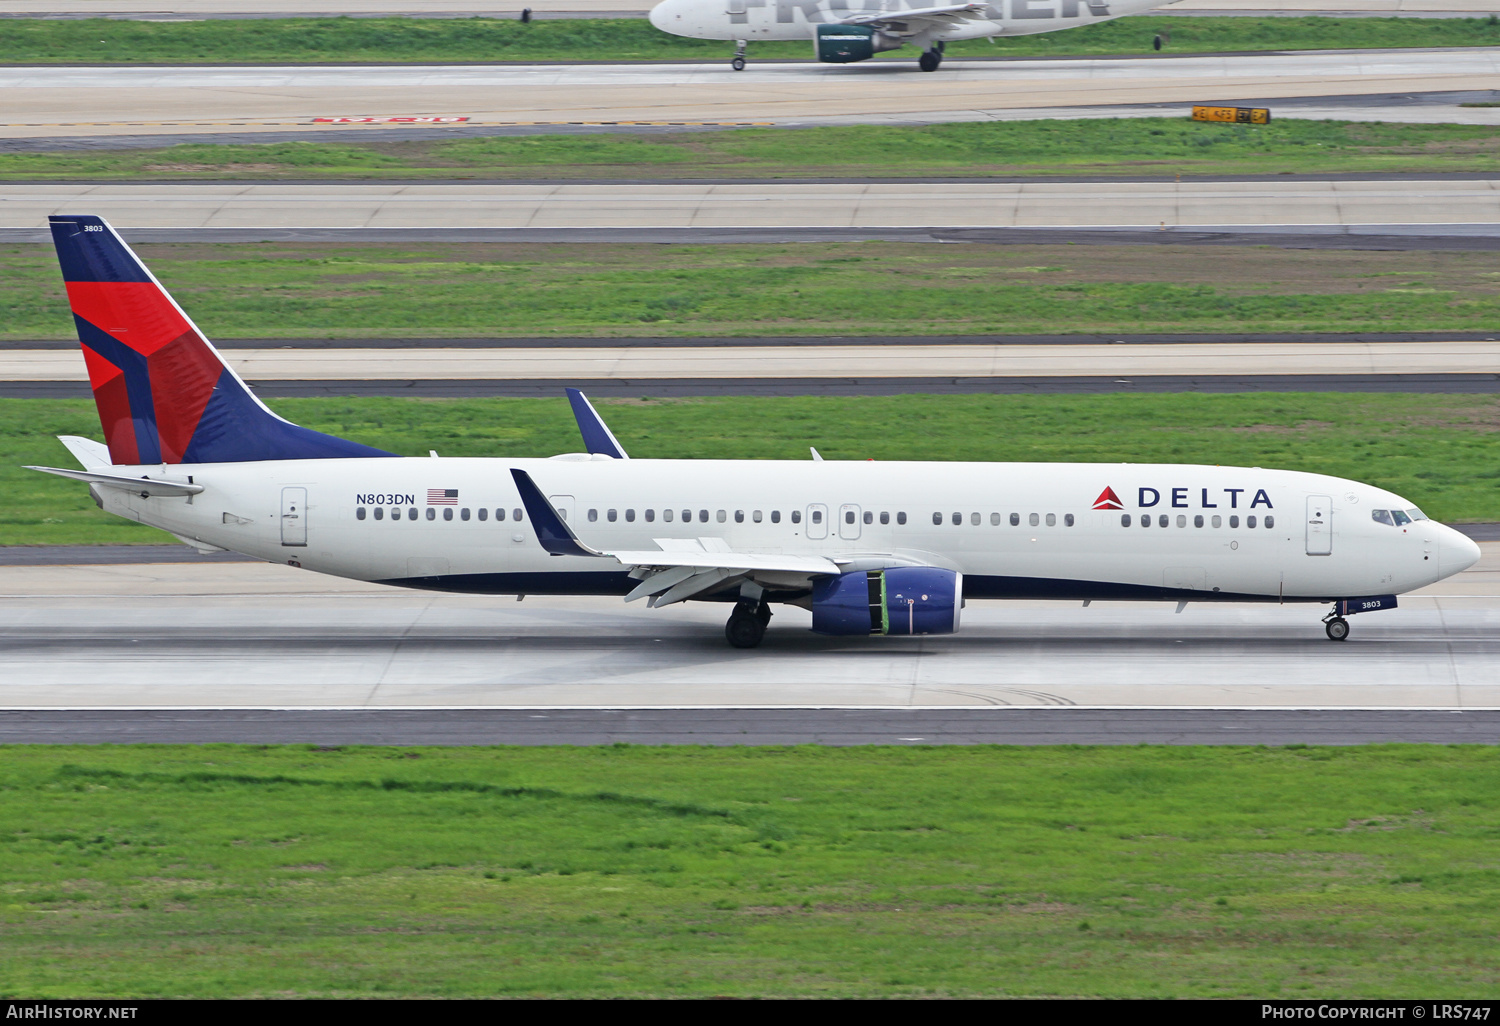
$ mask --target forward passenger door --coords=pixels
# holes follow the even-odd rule
[[[1330,555],[1332,543],[1331,530],[1331,498],[1327,496],[1309,496],[1307,500],[1306,517],[1306,554],[1311,555]]]

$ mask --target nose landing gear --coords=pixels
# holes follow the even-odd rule
[[[731,61],[731,68],[737,72],[745,70],[746,64],[747,40],[736,40],[736,50]]]
[[[768,604],[763,601],[742,601],[737,603],[726,624],[725,631],[726,638],[732,647],[745,649],[757,647],[762,641],[766,627],[772,615]]]

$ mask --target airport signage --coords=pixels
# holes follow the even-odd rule
[[[1221,107],[1217,106],[1196,105],[1192,109],[1191,119],[1201,121],[1236,123],[1267,124],[1272,119],[1268,108]]]

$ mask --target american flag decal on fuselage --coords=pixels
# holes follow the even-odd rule
[[[428,488],[427,493],[427,505],[457,505],[458,495],[458,489]]]

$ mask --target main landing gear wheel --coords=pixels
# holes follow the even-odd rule
[[[730,645],[736,648],[746,649],[758,647],[762,640],[771,615],[768,605],[763,602],[756,604],[738,603],[726,623],[725,634]]]
[[[1347,620],[1341,617],[1334,617],[1325,621],[1325,631],[1329,639],[1333,641],[1343,641],[1347,640],[1350,628]]]
[[[931,72],[937,70],[942,60],[942,56],[940,51],[934,49],[930,49],[923,52],[919,58],[919,67],[922,72]]]

